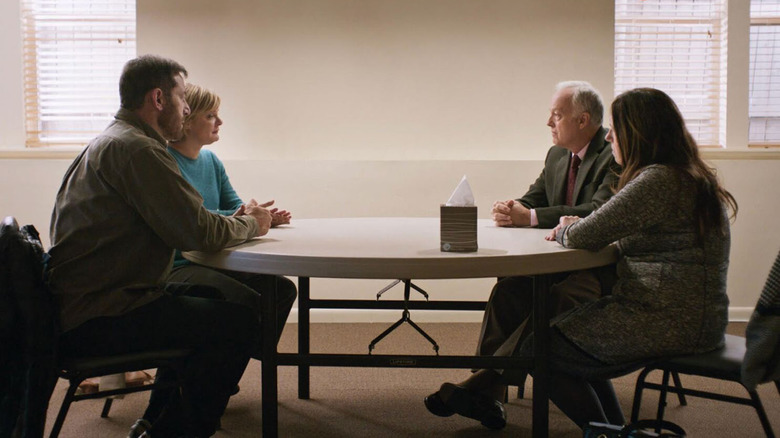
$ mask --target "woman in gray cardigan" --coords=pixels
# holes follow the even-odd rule
[[[726,277],[730,245],[727,207],[736,215],[736,201],[718,182],[714,171],[701,160],[698,149],[673,101],[661,91],[647,88],[628,91],[618,96],[612,104],[612,127],[606,138],[611,142],[615,159],[623,167],[615,196],[585,219],[566,215],[548,237],[568,248],[599,249],[616,241],[620,252],[617,268],[618,279],[610,295],[576,308],[554,320],[551,336],[551,400],[581,428],[591,421],[623,423],[624,417],[608,379],[629,373],[657,358],[710,351],[721,346],[727,322]],[[426,405],[441,414],[458,413],[478,420],[488,427],[504,427],[505,415],[500,402],[488,396],[512,381],[512,371],[480,370],[459,384],[445,383],[439,391],[426,399]],[[515,354],[531,355],[533,341],[529,337]],[[583,288],[593,283],[584,278]]]

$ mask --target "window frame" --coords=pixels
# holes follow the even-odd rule
[[[780,7],[776,14],[769,14],[757,16],[753,16],[752,4],[752,0],[749,8],[750,20],[750,28],[749,32],[750,46],[750,58],[748,66],[749,71],[748,80],[752,87],[751,79],[755,76],[753,70],[755,66],[752,40],[754,27],[763,26],[777,26],[777,32],[774,43],[778,45],[774,47],[774,52],[780,54]],[[751,127],[754,118],[751,113],[752,109],[749,105],[747,112],[749,122],[747,143],[749,148],[773,148],[780,147],[780,134],[776,134],[776,137],[771,138],[767,141],[760,141],[754,140],[751,134]],[[773,119],[776,125],[780,124],[780,90],[776,90],[774,98],[769,104],[776,104],[778,108],[776,114],[770,116],[760,117],[756,116],[755,118],[760,118]],[[770,74],[774,74],[775,83],[780,87],[780,71],[776,75],[770,66]],[[749,99],[754,97],[749,91]],[[766,131],[764,131],[764,137],[766,137]],[[770,86],[772,81],[770,78]]]
[[[710,0],[709,11],[713,16],[704,18],[695,14],[694,2],[673,2],[662,0],[636,2],[635,0],[615,0],[615,50],[614,91],[615,95],[636,87],[654,87],[666,92],[678,105],[692,134],[701,148],[726,148],[726,107],[723,101],[727,86],[728,13],[726,0]],[[679,79],[685,70],[674,62],[686,57],[703,59],[706,64],[699,69],[706,74],[700,88],[692,88],[685,78]],[[665,4],[682,6],[675,14],[660,10]],[[706,102],[706,111],[697,111],[702,107],[695,102]],[[663,58],[671,58],[673,67],[666,67],[669,63],[664,63]],[[707,28],[706,36],[696,28]],[[630,14],[631,9],[642,10],[636,14]],[[650,15],[657,6],[659,12],[655,15]],[[708,133],[707,137],[700,137],[702,132]],[[637,77],[648,78],[638,82]],[[690,12],[692,16],[685,16],[684,12]],[[656,30],[645,32],[643,28]],[[640,67],[645,62],[649,67]],[[695,110],[698,117],[692,116]],[[689,66],[697,62],[688,62]],[[708,81],[707,72],[711,75]]]
[[[25,143],[25,148],[73,146],[81,147],[103,130],[119,107],[117,86],[122,67],[127,60],[136,56],[136,1],[130,0],[20,0],[22,48],[22,67]],[[83,81],[87,74],[91,81]]]

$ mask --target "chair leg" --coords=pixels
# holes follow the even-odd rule
[[[684,389],[683,388],[679,375],[676,371],[671,373],[674,383],[675,387],[680,390]],[[681,406],[686,406],[687,402],[685,396],[682,392],[678,392],[677,394],[679,402]]]
[[[663,373],[662,383],[662,387],[660,391],[658,407],[657,412],[657,417],[656,417],[659,422],[663,420],[664,415],[664,411],[667,403],[666,401],[669,383],[670,372],[668,370],[664,370]],[[658,434],[660,431],[660,424],[656,431]]]
[[[528,374],[524,374],[524,376],[519,380],[517,384],[518,386],[517,395],[517,399],[523,399],[524,395],[525,383],[527,379]]]
[[[779,394],[780,394],[780,381],[776,381],[774,382]]]
[[[758,395],[757,391],[748,391],[752,402],[753,407],[755,408],[767,438],[774,438],[775,436],[762,403]]]
[[[64,423],[64,421],[70,406],[73,401],[74,396],[80,382],[71,381],[64,398],[60,409],[49,436],[49,438],[57,438]]]
[[[108,396],[105,400],[103,408],[101,414],[101,418],[107,418],[109,414],[110,410],[112,406],[113,398],[109,397]]]
[[[633,423],[637,421],[641,404],[642,395],[645,385],[645,381],[648,374],[653,370],[649,368],[644,368],[640,373],[637,378],[637,382],[636,382],[630,422]]]

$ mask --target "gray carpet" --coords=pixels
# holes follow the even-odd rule
[[[436,390],[443,381],[461,381],[469,371],[458,370],[347,368],[312,368],[311,400],[297,400],[297,368],[281,367],[279,377],[279,429],[281,437],[484,437],[521,437],[531,435],[531,403],[528,399],[517,400],[513,389],[507,406],[508,426],[498,433],[486,429],[474,421],[459,417],[441,418],[427,413],[422,402],[423,397]],[[669,403],[666,418],[683,426],[691,437],[760,437],[765,436],[753,408],[689,397],[689,406],[681,407],[674,398]],[[129,427],[142,413],[149,393],[140,393],[115,401],[109,419],[99,418],[102,401],[84,401],[73,404],[60,437],[124,437]],[[260,437],[262,424],[260,388],[260,363],[252,360],[242,380],[240,393],[233,397],[222,420],[223,429],[215,435],[221,438]],[[313,324],[312,329],[312,352],[366,353],[368,343],[386,328],[387,324]],[[456,324],[430,323],[420,325],[440,343],[442,354],[469,354],[475,350],[479,324]],[[431,345],[405,324],[377,345],[375,354],[432,354]],[[780,435],[780,396],[774,386],[765,384],[758,389],[776,433]],[[579,429],[551,405],[550,437],[581,438]],[[630,414],[636,373],[613,381],[626,414]],[[683,384],[721,390],[737,395],[745,394],[741,386],[704,379],[683,377]],[[297,325],[291,324],[285,331],[280,344],[280,351],[295,351]],[[657,391],[645,394],[641,418],[654,417]],[[65,387],[61,381],[55,391],[49,410],[49,427],[63,396]],[[729,331],[735,334],[744,334],[744,324],[730,324]],[[525,392],[531,393],[530,378]]]

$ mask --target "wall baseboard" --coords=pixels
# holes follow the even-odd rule
[[[393,323],[401,317],[401,310],[340,309],[312,309],[310,318],[312,323]],[[479,311],[444,311],[416,310],[411,312],[411,317],[415,322],[424,323],[481,323],[483,312]],[[744,322],[748,321],[754,309],[750,307],[729,307],[729,322]],[[287,322],[298,323],[298,308],[293,308]]]
[[[754,307],[729,307],[729,322],[747,322],[750,318],[754,310]]]

